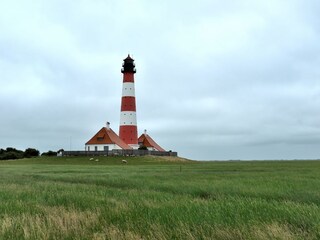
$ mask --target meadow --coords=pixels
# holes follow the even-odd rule
[[[0,161],[0,239],[320,239],[320,161],[245,161],[203,162],[187,161],[176,158],[136,157],[126,158],[129,164],[122,164],[123,157],[99,157],[99,161],[90,161],[88,157],[40,157],[36,158],[11,161]]]

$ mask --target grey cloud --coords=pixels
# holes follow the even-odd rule
[[[152,2],[148,1],[80,1],[76,3],[57,0],[35,1],[31,4],[23,1],[1,2],[0,7],[0,84],[1,130],[0,147],[12,146],[21,148],[36,147],[43,151],[64,148],[82,149],[86,141],[109,120],[114,131],[118,131],[122,77],[120,71],[123,58],[129,53],[135,58],[137,67],[136,88],[138,124],[139,132],[146,128],[151,136],[165,148],[179,151],[180,155],[196,159],[241,159],[318,158],[320,119],[318,108],[320,102],[319,67],[319,2],[295,0],[288,2],[271,1],[259,2],[251,0],[238,2],[230,1],[211,1],[203,0],[186,4],[179,1]]]

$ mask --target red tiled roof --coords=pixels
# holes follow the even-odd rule
[[[147,134],[142,134],[138,139],[139,144],[141,143],[143,145],[147,147],[152,147],[159,151],[166,151],[161,147]]]
[[[119,137],[112,129],[108,129],[105,127],[104,127],[98,131],[86,144],[86,145],[95,144],[115,144],[122,148],[123,149],[132,149],[132,148],[119,138]]]

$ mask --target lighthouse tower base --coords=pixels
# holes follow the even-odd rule
[[[127,144],[134,149],[139,149],[140,146],[137,144]]]

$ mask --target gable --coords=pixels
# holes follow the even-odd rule
[[[158,151],[166,151],[161,147],[147,134],[142,134],[138,139],[138,143],[143,145],[147,147],[152,147],[156,149]]]
[[[86,144],[87,145],[106,144],[115,144],[119,146],[120,148],[125,149],[132,149],[132,148],[119,138],[119,137],[112,129],[108,129],[105,127],[104,127],[98,131]]]

